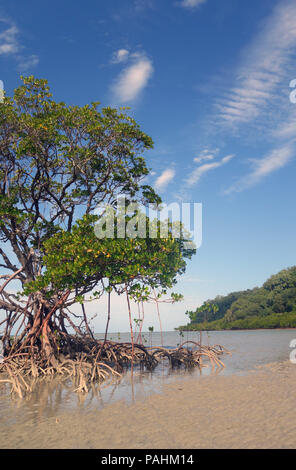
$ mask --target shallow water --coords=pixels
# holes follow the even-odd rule
[[[212,373],[211,368],[195,369],[190,371],[178,370],[173,371],[161,364],[152,372],[145,372],[135,369],[132,380],[130,372],[126,373],[120,381],[91,390],[87,395],[76,394],[70,382],[62,383],[56,379],[40,384],[34,393],[23,399],[11,399],[4,386],[0,388],[0,430],[9,424],[28,423],[28,426],[56,416],[60,413],[67,411],[78,413],[88,412],[99,409],[110,403],[120,400],[131,402],[142,399],[153,393],[161,393],[161,385],[170,383],[176,379],[194,377],[199,380]],[[227,367],[217,373],[222,375],[243,374],[267,363],[284,361],[288,360],[291,351],[289,347],[290,341],[296,337],[296,329],[287,329],[283,330],[258,330],[206,332],[202,333],[202,343],[211,345],[220,344],[232,352],[231,356],[226,355],[221,358]],[[184,341],[192,340],[199,341],[199,332],[184,332],[183,337],[177,332],[163,332],[163,343],[165,347],[175,347]],[[161,345],[161,334],[155,331],[151,337],[148,332],[144,334],[147,346],[151,345],[156,346]],[[120,333],[120,339],[117,333],[109,334],[110,339],[123,341],[130,341],[129,333]],[[104,335],[98,335],[99,339]]]

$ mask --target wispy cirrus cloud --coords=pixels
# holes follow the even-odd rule
[[[26,71],[39,64],[39,57],[36,55],[31,55],[29,56],[24,56],[18,57],[18,70],[25,72]]]
[[[207,0],[184,0],[180,3],[179,4],[180,6],[186,8],[196,8],[205,3],[206,3]]]
[[[250,159],[250,162],[253,168],[251,172],[240,179],[234,184],[226,190],[224,192],[225,194],[229,194],[233,192],[240,192],[258,183],[267,176],[279,169],[283,167],[290,162],[295,155],[295,150],[292,145],[293,144],[289,143],[282,147],[273,150],[268,154],[264,157],[260,159]]]
[[[196,157],[194,158],[194,162],[199,163],[204,162],[202,161],[207,161],[215,159],[219,150],[218,148],[217,148],[213,150],[205,149]]]
[[[204,164],[198,166],[191,172],[190,176],[186,179],[186,183],[188,186],[192,186],[198,183],[201,178],[208,172],[218,168],[224,165],[234,158],[234,157],[233,153],[222,158],[221,160],[209,163],[202,163]]]
[[[129,55],[130,63],[119,75],[111,87],[111,90],[115,100],[120,103],[128,103],[136,100],[147,85],[152,75],[154,70],[152,62],[144,53],[134,53]]]
[[[19,31],[18,29],[15,25],[11,25],[3,31],[0,35],[0,55],[6,55],[15,54],[19,51],[20,47],[18,42],[18,38]],[[7,22],[4,20],[0,20],[2,22]]]
[[[296,137],[295,132],[296,110],[289,100],[289,84],[291,79],[295,78],[296,42],[296,4],[294,0],[284,0],[277,3],[270,15],[266,17],[264,23],[242,55],[240,63],[233,74],[235,78],[232,84],[215,102],[219,125],[235,131],[239,130],[239,134],[256,126],[254,134],[258,140],[258,130],[260,126],[261,134],[269,137],[269,149],[259,158],[248,160],[249,170],[244,176],[238,177],[237,181],[224,191],[224,195],[242,191],[258,184],[271,174],[286,166],[294,157],[296,153]]]
[[[175,170],[173,169],[167,169],[162,172],[162,173],[156,180],[154,186],[156,190],[162,191],[166,188],[170,181],[174,178],[175,174]]]
[[[17,64],[17,69],[20,71],[25,71],[32,67],[36,66],[39,62],[38,56],[34,54],[29,56],[23,53],[23,51],[25,48],[20,42],[20,31],[14,22],[6,18],[0,18],[0,24],[4,25],[4,29],[0,34],[0,56],[7,57],[13,57]]]
[[[236,84],[218,101],[217,106],[221,121],[236,124],[248,122],[255,118],[272,102],[279,97],[278,88],[283,82],[291,65],[292,58],[295,59],[296,37],[296,5],[295,1],[288,0],[278,4],[271,15],[267,19],[265,25],[256,36],[251,44],[245,51],[242,62],[236,72]]]

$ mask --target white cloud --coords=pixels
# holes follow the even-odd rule
[[[231,185],[224,193],[239,192],[258,184],[266,177],[287,165],[294,156],[295,142],[296,138],[295,127],[296,111],[289,101],[289,84],[295,73],[296,33],[296,4],[294,0],[284,0],[277,3],[271,15],[267,17],[250,45],[245,49],[240,66],[236,69],[234,86],[227,91],[224,96],[216,101],[220,123],[227,123],[233,126],[248,123],[248,130],[251,123],[256,126],[256,136],[261,131],[266,139],[267,133],[273,141],[273,148],[262,158],[249,160],[251,167],[248,173]]]
[[[18,29],[15,25],[11,25],[10,27],[3,31],[0,35],[0,55],[5,55],[14,54],[18,52],[19,50],[19,46],[17,38],[18,33],[19,33]]]
[[[191,186],[195,184],[200,180],[203,175],[209,171],[216,169],[229,162],[234,156],[235,155],[228,155],[223,158],[219,161],[210,163],[206,163],[197,167],[191,174],[187,180],[186,181],[187,185]]]
[[[251,164],[254,168],[252,172],[242,178],[224,192],[227,194],[234,192],[239,192],[252,186],[260,182],[264,178],[275,171],[285,166],[295,155],[295,151],[291,143],[277,149],[272,150],[268,155],[261,159],[250,159]]]
[[[33,55],[27,56],[20,52],[26,48],[20,44],[19,38],[20,32],[18,28],[12,21],[5,18],[0,18],[0,23],[5,23],[6,27],[3,32],[0,33],[0,56],[12,56],[18,64],[17,68],[21,71],[25,71],[39,63],[39,59],[37,55]]]
[[[118,102],[123,103],[131,102],[135,100],[146,86],[153,73],[153,66],[151,61],[145,56],[141,54],[132,54],[133,63],[124,69],[115,82],[112,87],[112,90],[114,97]]]
[[[219,150],[219,149],[212,150],[204,149],[199,155],[199,156],[194,158],[194,162],[199,163],[200,163],[203,161],[207,161],[215,159]]]
[[[245,52],[241,65],[236,74],[236,81],[237,83],[217,105],[221,119],[231,124],[251,121],[259,115],[269,103],[273,104],[278,97],[279,93],[277,87],[283,83],[288,70],[291,65],[291,60],[295,54],[296,40],[296,24],[295,20],[296,12],[296,5],[295,1],[290,1],[279,2],[273,12],[267,19],[265,25],[257,35],[252,43]]]
[[[122,62],[126,62],[128,59],[129,55],[129,51],[126,49],[120,49],[113,53],[112,63],[117,64]]]
[[[164,190],[170,181],[174,178],[175,174],[175,170],[173,169],[167,169],[163,171],[163,172],[157,179],[154,186],[155,186],[155,189],[160,190]]]
[[[278,2],[272,12],[264,21],[252,41],[244,51],[239,65],[236,70],[231,72],[234,79],[233,85],[215,100],[215,116],[211,122],[217,124],[216,116],[218,108],[218,124],[230,124],[238,137],[245,133],[250,137],[250,131],[254,129],[250,125],[256,126],[254,134],[257,139],[260,131],[266,140],[267,135],[274,142],[271,150],[266,152],[264,157],[249,161],[250,167],[248,172],[225,191],[226,194],[241,191],[261,182],[266,177],[287,165],[294,156],[294,152],[296,140],[295,126],[296,118],[296,106],[291,104],[289,100],[289,85],[295,76],[296,44],[296,0],[283,0]],[[196,156],[194,160],[198,165],[188,177],[186,182],[189,187],[195,184],[209,171],[216,169],[229,160],[217,161],[215,152],[207,150]],[[237,130],[236,125],[248,123],[248,126],[241,126]]]
[[[32,56],[24,57],[19,57],[18,60],[18,70],[22,71],[26,71],[31,68],[39,64],[39,59],[37,55],[30,55]]]
[[[185,8],[195,8],[201,5],[207,1],[208,0],[184,0],[180,3],[180,7],[181,6]]]

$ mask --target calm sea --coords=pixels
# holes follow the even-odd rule
[[[0,427],[10,423],[24,422],[29,419],[35,422],[51,417],[68,410],[75,412],[89,412],[94,409],[99,409],[109,403],[123,399],[129,402],[140,400],[153,393],[161,393],[161,386],[173,381],[193,377],[199,380],[211,373],[211,368],[195,369],[189,372],[182,370],[171,370],[160,364],[153,372],[141,372],[135,369],[132,380],[129,371],[124,375],[120,382],[101,387],[98,391],[91,390],[87,395],[83,395],[75,393],[70,383],[63,384],[57,380],[41,384],[34,393],[24,399],[11,399],[4,387],[0,387]],[[227,367],[218,373],[222,375],[235,374],[244,374],[258,366],[268,363],[288,360],[291,350],[289,346],[291,340],[296,338],[296,329],[286,329],[282,330],[257,330],[206,332],[202,332],[202,340],[204,344],[220,344],[232,352],[231,356],[226,355],[221,358]],[[199,332],[185,332],[183,337],[176,331],[163,333],[163,344],[167,347],[175,347],[184,341],[190,340],[199,341]],[[161,334],[153,331],[152,335],[144,332],[145,344],[149,346],[151,341],[153,346],[161,345]],[[109,338],[118,341],[130,341],[129,333],[110,333]],[[98,334],[97,338],[102,338],[104,334]]]

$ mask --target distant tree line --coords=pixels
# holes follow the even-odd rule
[[[296,265],[271,276],[261,287],[257,287],[243,291],[233,292],[225,296],[217,296],[215,299],[204,302],[202,306],[193,311],[186,312],[190,320],[188,325],[180,327],[180,329],[201,330],[239,329],[296,327]]]

